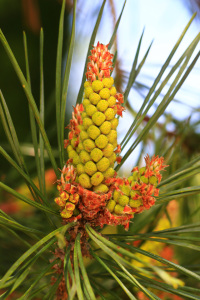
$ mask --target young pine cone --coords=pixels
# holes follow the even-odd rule
[[[135,213],[139,213],[146,209],[149,209],[155,202],[155,196],[158,196],[157,184],[161,179],[160,171],[166,167],[163,163],[165,159],[157,157],[150,159],[148,154],[145,159],[146,163],[146,167],[141,168],[135,167],[132,174],[128,179],[124,178],[117,178],[117,174],[114,169],[115,163],[120,163],[121,159],[119,155],[121,148],[117,143],[117,136],[118,116],[122,117],[123,108],[123,95],[117,92],[114,86],[114,80],[110,75],[112,68],[112,60],[113,55],[108,51],[108,46],[99,43],[93,49],[90,56],[86,74],[87,80],[84,85],[84,97],[82,104],[75,106],[69,126],[70,131],[68,138],[65,142],[69,159],[62,170],[61,179],[58,183],[58,188],[60,195],[54,201],[60,206],[62,219],[69,222],[83,218],[94,226],[102,226],[105,224],[116,225],[121,224],[128,228],[129,222]]]

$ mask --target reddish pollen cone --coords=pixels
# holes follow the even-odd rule
[[[108,45],[103,45],[98,42],[97,46],[92,49],[91,52],[91,56],[87,57],[89,58],[89,62],[87,66],[87,68],[86,77],[88,81],[101,80],[106,77],[110,77],[110,72],[113,70],[112,63],[113,54],[110,53],[108,49]]]

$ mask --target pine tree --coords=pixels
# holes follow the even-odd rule
[[[159,134],[161,138],[167,134],[167,123],[159,127],[157,121],[180,89],[199,57],[199,51],[190,63],[190,60],[200,39],[200,34],[197,35],[167,75],[164,74],[189,27],[195,16],[191,18],[151,86],[140,109],[134,115],[134,119],[120,145],[117,139],[117,129],[120,117],[126,115],[126,109],[130,110],[129,93],[147,58],[151,44],[142,60],[138,62],[143,34],[141,36],[126,88],[123,94],[118,92],[112,74],[116,61],[117,53],[112,54],[112,47],[124,8],[122,10],[108,45],[103,45],[100,41],[93,47],[106,0],[103,1],[89,45],[82,82],[68,127],[68,136],[66,137],[66,117],[65,112],[69,79],[75,39],[76,7],[76,0],[74,0],[72,32],[65,70],[62,78],[62,62],[65,1],[62,6],[59,28],[55,80],[55,91],[56,123],[58,147],[58,158],[56,157],[44,125],[44,119],[46,103],[44,97],[43,50],[44,39],[42,28],[40,34],[40,107],[38,108],[31,89],[27,41],[24,32],[24,43],[26,67],[26,76],[22,71],[2,31],[0,33],[0,39],[18,77],[27,98],[30,111],[31,132],[38,183],[32,177],[22,151],[9,109],[1,91],[0,115],[3,127],[12,151],[12,156],[0,146],[0,153],[25,181],[28,192],[16,190],[15,185],[10,187],[2,181],[0,186],[5,197],[8,193],[26,204],[25,213],[30,206],[29,224],[24,225],[23,218],[16,219],[0,209],[0,223],[4,240],[12,247],[15,262],[6,269],[1,271],[1,299],[45,299],[199,299],[199,257],[194,254],[199,250],[199,238],[195,234],[200,228],[198,222],[190,222],[172,227],[173,220],[168,203],[172,200],[185,199],[191,203],[199,192],[200,187],[192,185],[191,179],[199,172],[199,155],[190,158],[190,162],[178,159],[180,142],[185,139],[182,131],[179,140],[175,139],[170,145],[161,139],[157,140],[154,135]],[[144,144],[138,160],[138,166],[134,166],[128,177],[120,177],[120,169],[140,142]],[[144,155],[145,145],[150,129],[155,147],[155,154],[150,158],[148,154]],[[51,175],[57,183],[57,190],[48,183],[45,166],[51,164]],[[192,255],[188,257],[179,256],[175,261],[175,250],[172,246],[185,251],[190,250]],[[160,95],[162,99],[153,115],[148,117],[149,110]],[[128,144],[132,144],[122,157],[121,152]],[[6,260],[6,250],[1,257]],[[170,226],[162,228],[167,221]],[[15,252],[16,244],[21,250]],[[164,87],[169,89],[162,95]],[[136,131],[138,137],[132,139]],[[145,164],[141,165],[141,159],[145,160]],[[49,196],[53,192],[54,200]],[[25,208],[20,206],[19,212]]]

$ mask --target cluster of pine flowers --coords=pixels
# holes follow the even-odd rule
[[[108,49],[108,45],[99,44],[91,50],[86,76],[87,80],[84,85],[84,98],[81,104],[76,105],[72,114],[72,118],[69,125],[69,134],[64,146],[67,150],[69,158],[62,170],[60,179],[57,186],[60,195],[54,200],[59,206],[62,219],[66,222],[76,221],[89,222],[92,226],[115,225],[122,224],[127,230],[129,227],[129,221],[133,218],[135,213],[140,213],[145,210],[150,208],[155,202],[155,198],[159,193],[157,186],[160,182],[162,177],[160,171],[166,167],[163,157],[153,157],[151,160],[148,154],[145,158],[146,166],[141,168],[134,167],[130,177],[126,178],[119,178],[115,170],[115,165],[121,162],[120,152],[121,148],[117,141],[117,128],[119,120],[124,110],[123,101],[124,103],[123,95],[117,92],[114,83],[114,79],[110,76],[112,69],[112,60],[113,56]]]

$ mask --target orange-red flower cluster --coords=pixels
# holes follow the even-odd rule
[[[110,77],[110,73],[113,69],[112,64],[112,60],[113,56],[108,49],[108,45],[103,45],[98,42],[96,47],[94,47],[91,51],[91,56],[88,57],[90,61],[89,62],[87,66],[87,70],[86,75],[87,80],[92,82],[93,81],[97,79],[100,80],[106,77]]]

